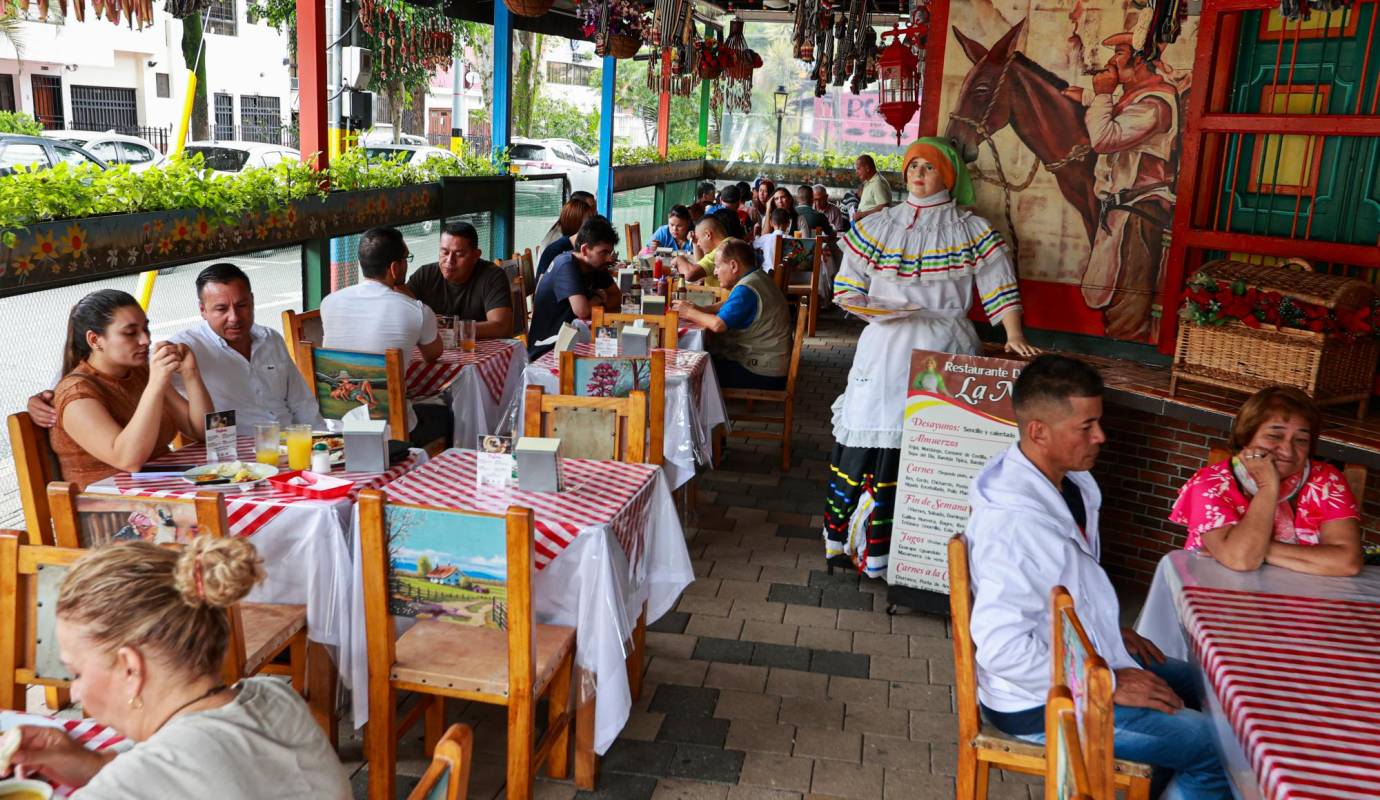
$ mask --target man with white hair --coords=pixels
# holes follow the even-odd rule
[[[830,202],[827,188],[822,184],[815,184],[812,188],[812,207],[817,211],[823,214],[836,233],[841,234],[849,230],[849,224],[846,217],[838,206]]]

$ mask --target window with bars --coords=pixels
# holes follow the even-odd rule
[[[242,140],[274,143],[280,143],[281,133],[280,98],[272,96],[240,95],[240,113],[241,135]]]
[[[597,68],[572,63],[554,62],[548,62],[548,81],[557,84],[580,86],[588,86]]]
[[[224,93],[215,93],[214,98],[214,131],[213,135],[216,140],[225,140],[234,139],[234,124],[233,101],[232,95]]]
[[[45,129],[64,129],[64,112],[60,77],[45,75],[32,75],[34,116]]]
[[[71,123],[73,129],[99,131],[136,127],[138,123],[136,92],[133,88],[88,86],[73,85],[70,89],[71,97]]]
[[[209,9],[207,28],[208,32],[221,35],[233,36],[237,35],[237,21],[235,0],[213,0]]]

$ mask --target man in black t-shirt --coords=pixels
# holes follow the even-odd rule
[[[476,338],[507,338],[513,335],[514,321],[510,282],[504,270],[481,257],[477,231],[470,223],[454,222],[444,226],[441,233],[438,263],[425,265],[410,276],[405,285],[409,292],[438,314],[477,322]]]
[[[591,306],[596,302],[616,312],[621,306],[621,295],[606,267],[614,261],[614,251],[619,241],[617,233],[606,218],[596,215],[586,219],[576,237],[578,248],[557,257],[539,284],[534,295],[528,352],[531,359],[539,358],[554,347],[554,340],[563,324],[579,319],[587,321],[591,318]]]

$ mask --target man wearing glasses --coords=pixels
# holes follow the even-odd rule
[[[427,306],[403,292],[409,263],[413,258],[400,231],[395,228],[382,227],[369,230],[361,238],[358,251],[361,281],[357,284],[331,293],[324,298],[320,306],[324,348],[361,352],[382,353],[391,348],[398,348],[403,355],[405,372],[415,346],[426,363],[434,362],[443,352],[435,315]],[[408,415],[409,437],[413,444],[423,445],[450,435],[452,424],[450,409],[443,405],[409,403]],[[394,438],[403,438],[399,432],[393,432]]]

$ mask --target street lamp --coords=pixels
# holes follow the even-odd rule
[[[785,109],[789,96],[783,84],[778,86],[773,95],[776,118],[776,152],[775,163],[780,164],[781,160],[780,155],[782,126]]]

